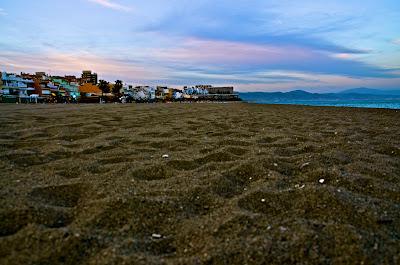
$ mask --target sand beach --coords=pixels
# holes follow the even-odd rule
[[[400,264],[400,110],[266,105],[241,103],[217,104],[173,104],[37,105],[0,104],[0,264],[376,264]]]

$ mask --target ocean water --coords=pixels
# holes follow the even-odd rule
[[[271,101],[263,99],[258,100],[251,101],[260,104],[280,104],[297,105],[320,106],[348,107],[367,108],[371,108],[394,109],[400,109],[400,99],[392,100],[333,100],[287,100]]]

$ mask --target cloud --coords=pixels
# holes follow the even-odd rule
[[[87,1],[92,2],[100,5],[104,7],[120,11],[128,12],[132,11],[132,8],[127,6],[126,6],[113,2],[113,0],[89,0]]]
[[[328,73],[319,73],[315,71],[302,71],[296,70],[260,68],[255,70],[229,69],[225,66],[211,66],[207,64],[192,64],[192,66],[176,65],[170,63],[171,58],[162,57],[165,61],[158,58],[162,63],[158,63],[155,57],[148,61],[142,58],[132,59],[123,57],[105,56],[86,51],[64,52],[50,49],[42,53],[38,52],[29,54],[22,52],[0,51],[0,69],[5,71],[24,72],[47,71],[54,75],[74,74],[79,75],[79,69],[91,69],[99,74],[99,78],[111,81],[119,79],[129,83],[138,84],[158,85],[162,84],[175,86],[190,85],[205,83],[216,85],[234,85],[238,91],[281,91],[297,89],[303,89],[311,91],[331,91],[354,87],[396,88],[400,82],[400,78],[365,77]],[[175,59],[195,59],[201,60],[200,56],[184,49]],[[237,48],[249,48],[240,46],[244,44],[233,44],[219,43],[213,46],[215,56],[221,45],[227,45],[235,53]],[[266,48],[250,47],[256,49],[255,54],[272,52]],[[208,41],[192,40],[190,45],[205,45]],[[239,54],[235,60],[243,60],[243,54]],[[224,59],[228,55],[224,54],[220,59]],[[249,57],[255,59],[255,55]]]
[[[184,41],[182,45],[177,47],[164,49],[155,49],[152,54],[158,59],[171,62],[183,62],[198,63],[227,65],[228,64],[240,65],[247,64],[251,65],[270,64],[286,61],[286,62],[290,61],[311,59],[312,54],[307,50],[300,47],[282,47],[271,45],[262,45],[228,41],[211,40],[194,38],[189,38]]]
[[[400,81],[400,78],[379,78],[361,77],[363,78],[329,74],[317,74],[308,72],[286,71],[274,71],[268,72],[263,73],[259,73],[256,75],[275,78],[278,76],[290,78],[293,77],[293,81],[288,79],[284,82],[278,81],[274,83],[263,82],[243,83],[236,84],[235,87],[240,91],[290,91],[296,89],[301,89],[313,92],[333,92],[342,89],[358,87],[386,88],[397,89]]]
[[[0,8],[0,16],[6,16],[7,14],[4,9]]]
[[[395,39],[391,41],[391,43],[396,45],[400,45],[400,38],[396,39]]]
[[[41,71],[50,72],[50,74],[64,75],[65,74],[80,74],[78,71],[85,69],[90,69],[98,73],[100,78],[111,80],[121,79],[126,81],[145,80],[150,80],[155,77],[160,78],[165,78],[166,74],[163,68],[155,66],[149,66],[141,63],[125,62],[110,57],[102,56],[92,53],[84,51],[66,52],[62,52],[54,50],[48,50],[43,53],[40,52],[27,54],[23,52],[12,52],[0,51],[0,69],[3,70],[17,72],[24,71],[32,72]]]
[[[344,32],[354,27],[359,19],[352,13],[339,16],[336,11],[342,9],[340,5],[329,7],[333,10],[325,10],[326,3],[322,4],[308,3],[307,8],[303,6],[303,1],[297,4],[298,8],[291,7],[296,3],[292,1],[283,1],[283,2],[255,0],[249,6],[248,1],[238,0],[233,4],[225,0],[218,1],[204,0],[199,3],[186,6],[180,6],[172,10],[168,10],[162,15],[144,25],[142,30],[186,37],[194,37],[208,39],[265,44],[300,44],[315,49],[341,53],[366,53],[358,49],[344,47],[336,42],[332,42],[330,37],[319,36],[324,33],[329,35],[333,32]]]
[[[354,55],[353,54],[345,53],[334,53],[336,54],[332,54],[333,59],[334,58],[346,60],[349,59],[353,59],[354,57]]]
[[[385,69],[356,60],[357,53],[337,53],[336,50],[331,51],[317,50],[300,44],[290,43],[283,44],[269,43],[249,43],[245,42],[195,38],[188,38],[177,41],[178,45],[166,48],[153,48],[146,51],[148,57],[143,59],[151,60],[165,66],[172,66],[176,69],[186,71],[194,65],[204,69],[215,67],[219,68],[222,73],[242,72],[249,73],[266,69],[276,69],[290,71],[294,70],[308,72],[337,74],[349,76],[372,77],[383,77],[392,78],[397,76]]]

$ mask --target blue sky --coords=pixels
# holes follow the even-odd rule
[[[260,0],[213,0],[172,0],[168,1],[160,0],[57,0],[0,0],[0,70],[19,72],[45,71],[54,74],[79,74],[84,68],[96,71],[101,78],[111,81],[122,78],[126,83],[141,84],[163,84],[175,86],[200,84],[233,85],[240,91],[284,91],[298,89],[320,92],[335,91],[362,86],[385,89],[400,88],[400,3],[395,0],[374,1],[370,0],[301,1],[287,0],[274,1]]]

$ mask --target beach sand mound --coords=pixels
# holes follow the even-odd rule
[[[0,264],[293,264],[398,264],[400,260],[400,112],[392,110],[291,106],[274,106],[234,103],[228,104],[63,105],[0,105],[0,235]]]

